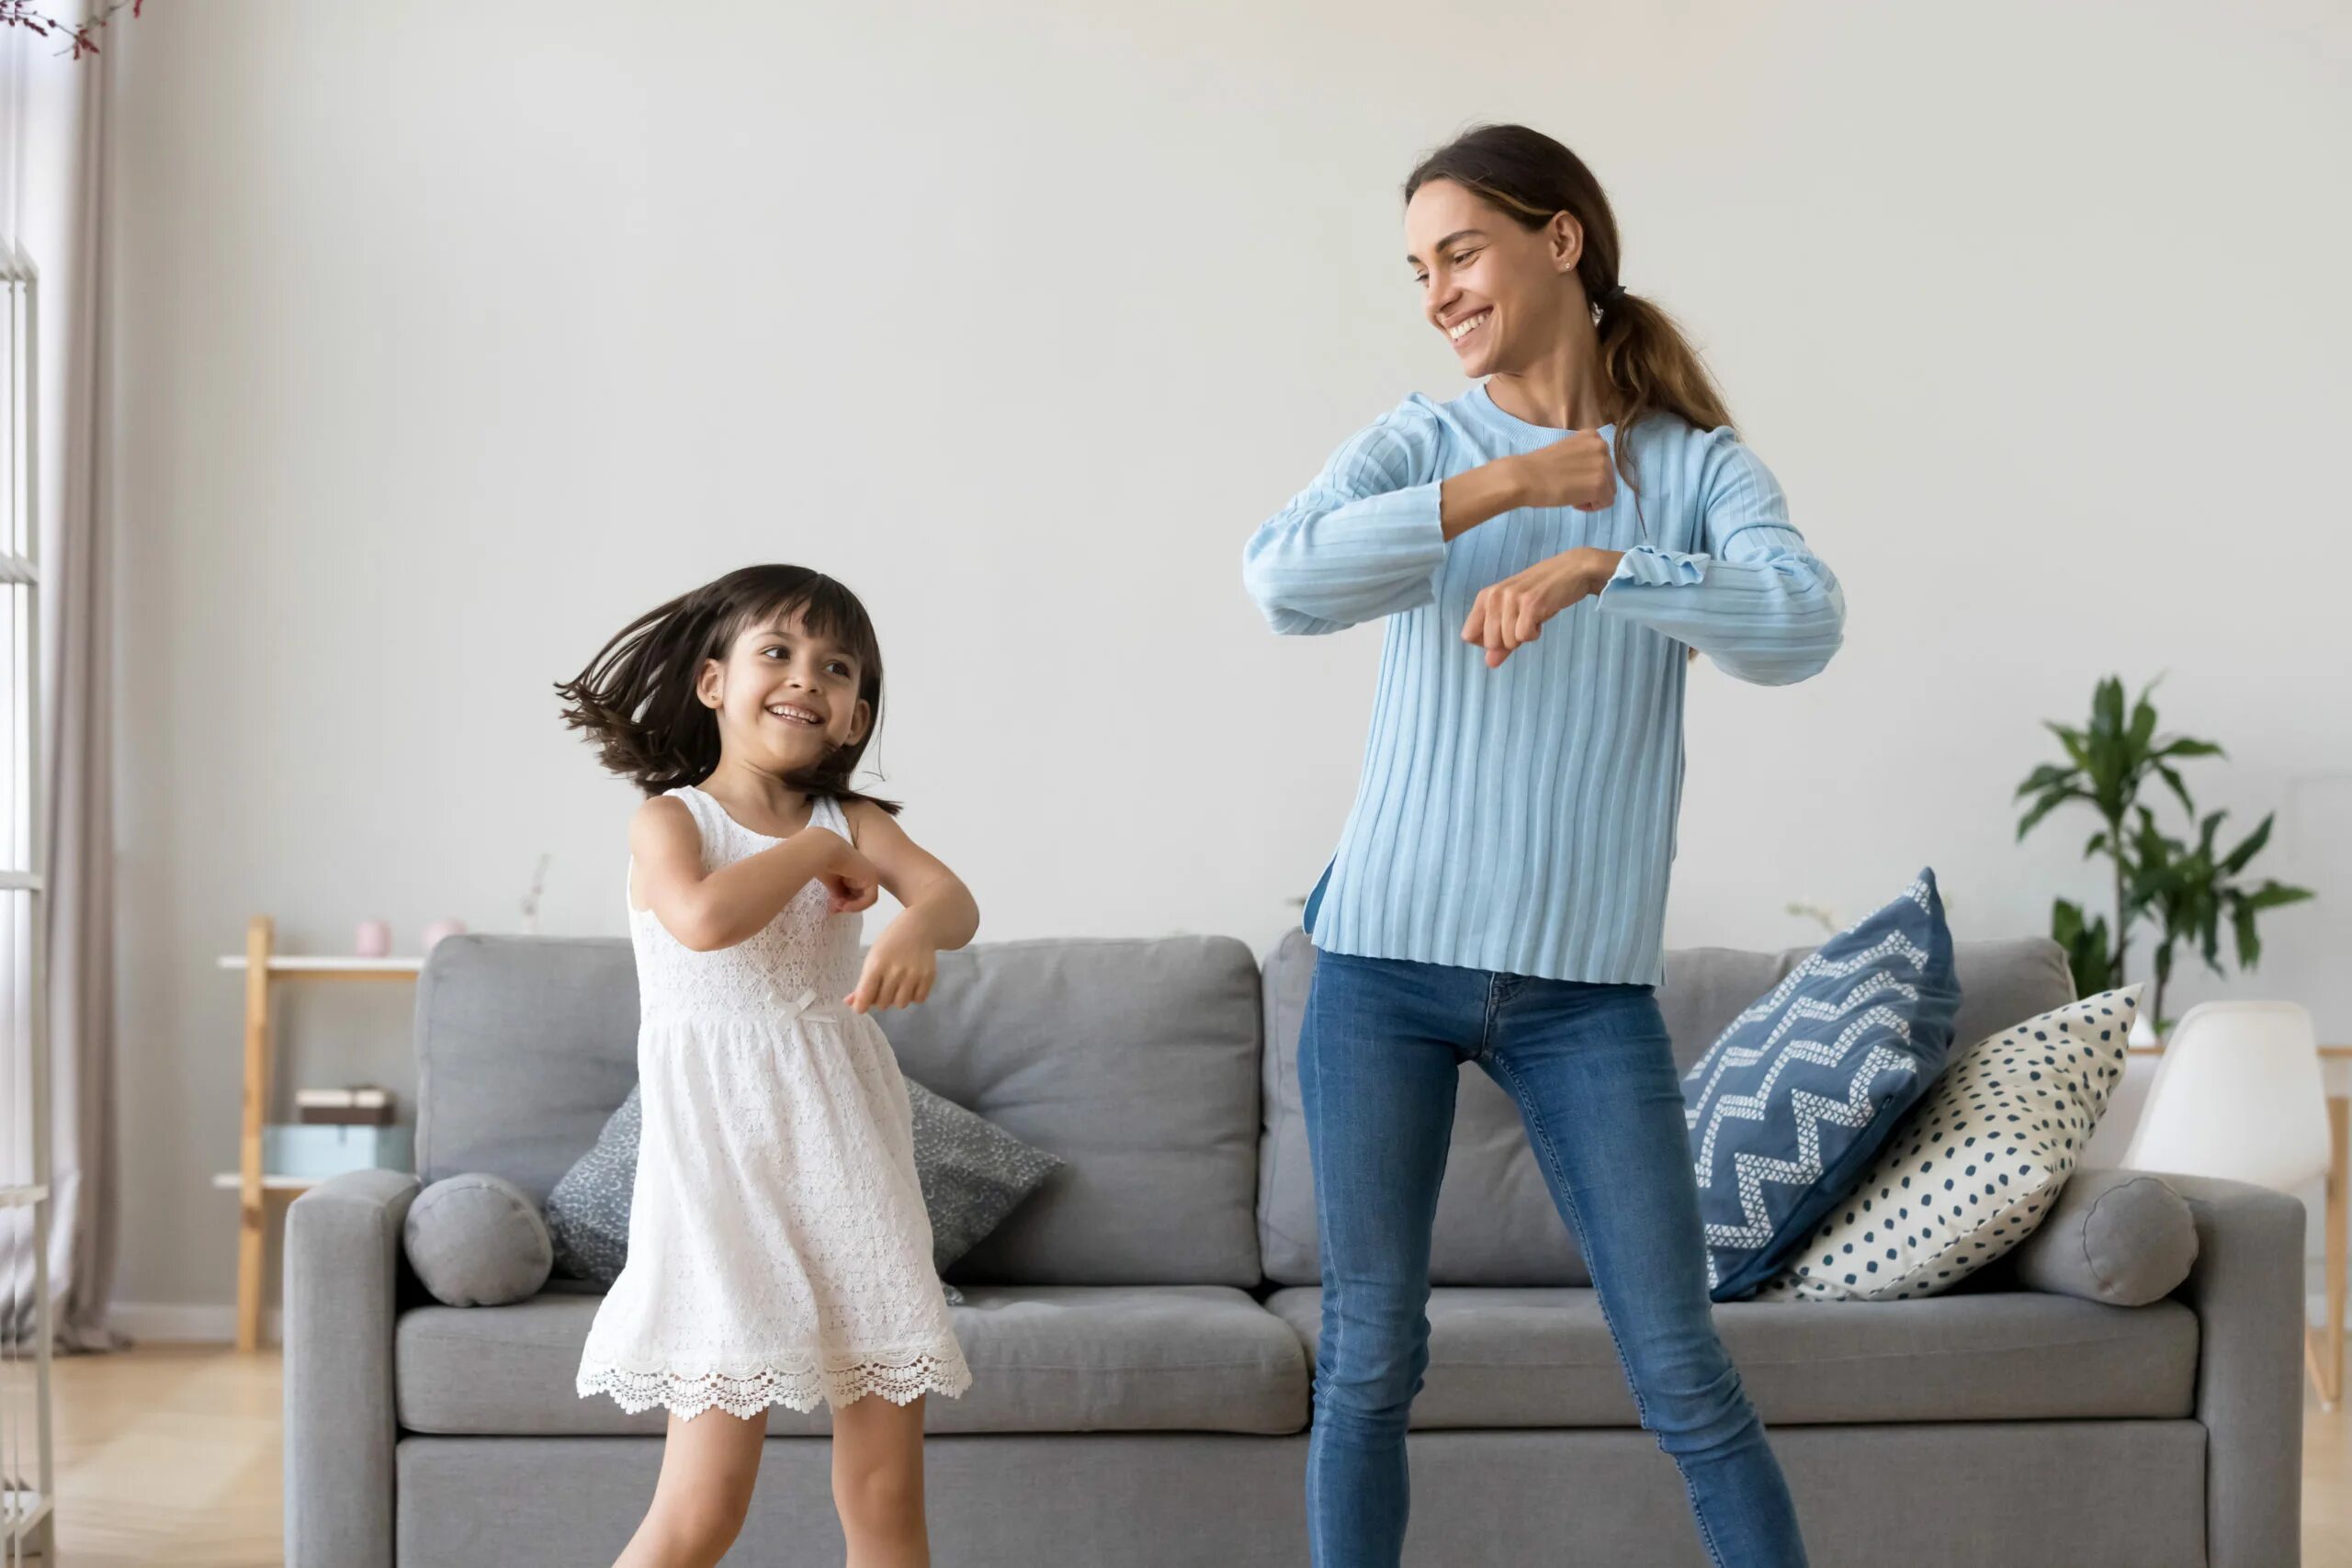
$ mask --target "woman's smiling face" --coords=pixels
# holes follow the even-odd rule
[[[1581,252],[1581,232],[1572,217],[1558,214],[1545,227],[1531,230],[1497,206],[1452,180],[1433,179],[1420,186],[1406,207],[1408,262],[1422,291],[1425,317],[1450,341],[1464,375],[1473,378],[1515,371],[1558,342],[1564,313],[1580,302],[1581,293],[1568,282]]]

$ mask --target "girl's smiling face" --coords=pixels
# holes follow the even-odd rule
[[[723,750],[770,773],[782,776],[813,767],[838,750],[862,739],[872,718],[869,705],[860,695],[862,671],[855,655],[825,637],[808,633],[802,615],[797,611],[775,620],[747,626],[737,634],[725,658],[707,660],[696,684],[699,700],[717,712]]]

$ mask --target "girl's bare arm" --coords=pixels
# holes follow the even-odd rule
[[[857,987],[845,1001],[855,1010],[915,1005],[927,998],[935,975],[935,953],[965,946],[978,931],[978,909],[969,888],[943,863],[917,845],[891,816],[876,807],[856,802],[849,810],[858,852],[873,865],[882,885],[904,908],[871,947]]]
[[[734,945],[763,930],[811,879],[825,879],[838,894],[873,886],[876,870],[857,850],[829,829],[812,826],[771,847],[710,873],[704,871],[700,833],[687,807],[676,799],[662,795],[646,802],[631,820],[632,904],[651,909],[668,931],[688,949],[706,952]]]

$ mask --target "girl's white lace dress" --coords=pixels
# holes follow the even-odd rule
[[[813,881],[761,932],[735,947],[698,953],[677,942],[650,910],[629,913],[640,992],[639,1062],[643,1118],[626,1266],[596,1314],[576,1380],[581,1397],[606,1392],[631,1413],[659,1404],[685,1418],[713,1407],[747,1419],[779,1403],[801,1412],[876,1394],[902,1404],[928,1393],[960,1395],[971,1380],[932,1259],[932,1234],[917,1180],[907,1087],[880,1026],[840,1005],[858,979],[861,914],[831,915],[827,888]],[[690,786],[673,791],[701,829],[706,869],[715,870],[778,841],[737,824],[712,797]],[[811,822],[850,837],[839,803],[821,800]]]

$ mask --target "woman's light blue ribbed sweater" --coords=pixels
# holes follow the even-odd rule
[[[1789,523],[1784,497],[1769,469],[1726,429],[1702,432],[1668,414],[1643,421],[1630,437],[1640,494],[1623,482],[1608,510],[1513,509],[1447,542],[1439,523],[1441,481],[1498,457],[1535,449],[1566,434],[1504,413],[1481,387],[1443,404],[1415,395],[1340,447],[1314,483],[1255,532],[1245,549],[1244,581],[1277,633],[1320,635],[1382,615],[1389,619],[1359,790],[1339,845],[1309,907],[1309,931],[1321,950],[1570,980],[1657,985],[1661,980],[1664,913],[1681,788],[1687,645],[1744,681],[1781,685],[1818,672],[1841,643],[1844,606],[1839,584]],[[1459,633],[1479,590],[1578,545],[1627,552],[1603,593],[1565,610],[1497,671]]]

